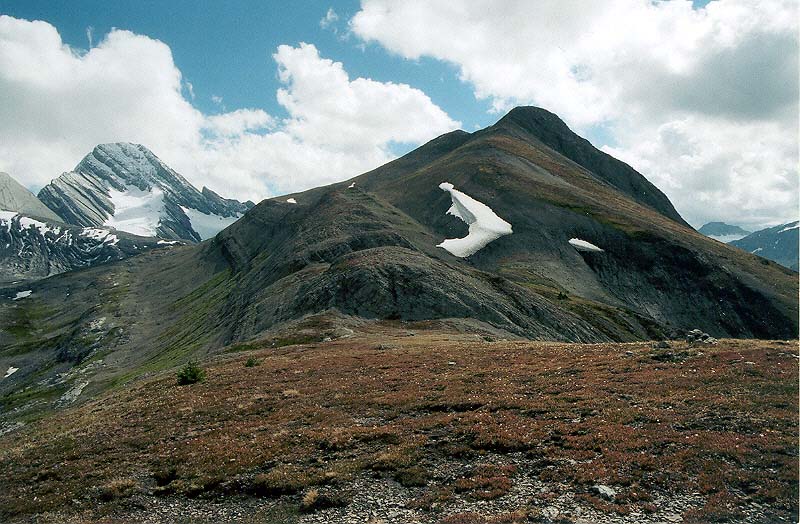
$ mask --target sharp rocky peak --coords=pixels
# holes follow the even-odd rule
[[[109,226],[139,235],[196,241],[208,238],[228,225],[251,207],[253,203],[242,203],[236,200],[223,198],[209,190],[200,191],[143,145],[124,142],[99,144],[80,161],[73,171],[62,174],[40,191],[39,198],[69,223],[86,227]]]

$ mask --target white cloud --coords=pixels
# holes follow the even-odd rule
[[[40,187],[59,174],[70,169],[98,143],[118,141],[141,142],[198,186],[207,185],[224,196],[256,200],[278,193],[298,190],[351,177],[391,159],[392,142],[422,142],[458,126],[421,91],[402,84],[383,83],[361,78],[350,79],[341,64],[321,58],[314,45],[281,46],[274,55],[284,87],[277,96],[290,117],[279,122],[261,109],[243,109],[210,116],[198,111],[182,94],[182,78],[167,44],[129,31],[113,30],[92,49],[79,52],[64,44],[53,25],[0,16],[0,90],[5,96],[0,108],[0,170],[9,172],[29,187]],[[324,80],[324,90],[313,84]]]
[[[194,88],[192,83],[186,80],[185,85],[185,86],[189,95],[191,100],[194,101],[195,97]]]
[[[333,26],[339,19],[338,15],[332,7],[327,11],[325,16],[319,21],[320,28],[326,29]],[[336,32],[336,28],[334,26],[334,32]]]
[[[334,150],[359,151],[367,147],[385,150],[388,143],[420,143],[433,137],[431,130],[438,133],[454,129],[461,124],[452,120],[421,91],[404,84],[385,83],[363,78],[350,80],[341,63],[321,58],[313,45],[301,44],[297,48],[281,45],[274,57],[279,67],[279,77],[286,86],[277,93],[278,101],[293,117],[286,122],[285,129],[301,141]]]
[[[461,79],[473,86],[476,97],[489,100],[497,112],[517,104],[536,104],[556,112],[577,130],[586,133],[591,126],[601,124],[612,130],[616,143],[612,152],[627,160],[665,190],[688,220],[699,225],[704,220],[722,217],[741,222],[776,222],[797,216],[797,149],[798,59],[797,6],[794,0],[718,0],[701,9],[693,9],[691,1],[609,0],[595,3],[581,0],[503,1],[426,2],[422,0],[362,0],[361,9],[349,23],[353,33],[366,41],[373,41],[410,60],[428,56],[457,65]],[[667,144],[677,131],[686,150]]]
[[[206,126],[213,134],[226,137],[237,137],[242,135],[247,132],[268,129],[274,127],[275,123],[274,118],[269,115],[264,111],[259,109],[241,109],[230,112],[207,117]]]

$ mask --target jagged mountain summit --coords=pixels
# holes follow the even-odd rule
[[[700,227],[697,232],[723,242],[730,242],[744,237],[752,233],[738,226],[727,224],[723,222],[709,222]]]
[[[313,341],[382,323],[413,325],[447,324],[453,329],[495,337],[585,342],[630,341],[677,335],[697,327],[715,337],[793,338],[798,334],[798,284],[796,273],[737,248],[714,241],[689,227],[662,193],[629,166],[600,151],[574,133],[556,116],[540,108],[524,107],[513,110],[494,125],[477,132],[450,132],[379,168],[343,182],[262,201],[208,242],[154,250],[125,260],[49,278],[24,288],[9,288],[0,302],[0,344],[11,349],[0,355],[0,365],[20,369],[0,384],[0,394],[33,384],[51,398],[65,394],[76,384],[91,383],[85,390],[88,396],[112,383],[255,339],[272,337],[277,341]],[[50,312],[33,326],[20,321],[36,311]],[[42,380],[43,375],[78,377],[51,384]],[[86,369],[100,351],[105,363]],[[5,407],[25,411],[16,397]],[[31,296],[13,302],[16,293],[28,290]]]
[[[78,164],[73,171],[62,174],[39,192],[38,198],[70,224],[86,227],[104,226],[141,236],[197,242],[209,238],[239,218],[254,203],[222,198],[206,187],[199,191],[183,177],[165,164],[144,146],[130,143],[100,144]]]
[[[0,172],[0,211],[21,213],[25,215],[36,217],[51,221],[55,221],[62,222],[61,218],[39,200],[37,197],[8,174],[4,172]]]
[[[800,222],[796,221],[780,225],[758,231],[730,243],[735,246],[764,258],[778,263],[793,270],[798,271],[798,252],[800,248]]]

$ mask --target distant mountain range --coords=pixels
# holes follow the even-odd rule
[[[796,221],[789,223],[768,228],[755,232],[741,239],[730,242],[735,246],[764,258],[774,261],[782,265],[797,271],[799,266],[798,258],[800,231],[800,222]]]
[[[723,222],[710,222],[703,225],[698,231],[698,232],[715,239],[726,243],[746,236],[752,232],[750,232],[738,226],[727,224]]]
[[[763,229],[752,233],[734,225],[730,225],[722,222],[708,222],[697,231],[717,240],[738,247],[758,256],[771,260],[796,271],[798,270],[798,221]]]
[[[163,163],[144,146],[125,143],[99,145],[70,172],[61,175],[40,191],[38,198],[6,173],[0,173],[0,283],[33,280],[76,269],[125,258],[152,248],[163,247],[185,242],[196,242],[211,237],[233,222],[255,204],[223,198],[205,187],[200,191]]]

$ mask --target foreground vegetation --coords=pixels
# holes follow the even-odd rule
[[[91,521],[119,521],[149,497],[188,500],[270,499],[292,516],[348,506],[356,478],[392,479],[409,489],[408,506],[432,522],[490,522],[485,515],[451,515],[446,509],[453,500],[482,501],[502,500],[525,478],[548,487],[493,520],[507,522],[547,520],[547,503],[565,492],[574,493],[574,503],[610,516],[658,512],[658,500],[690,494],[694,497],[681,516],[688,522],[744,520],[754,506],[764,520],[798,519],[798,370],[796,342],[725,340],[716,345],[689,346],[677,342],[667,349],[655,349],[650,343],[585,345],[526,342],[494,342],[436,333],[390,332],[329,342],[276,348],[254,348],[202,363],[206,380],[179,387],[172,370],[0,437],[0,459],[4,488],[0,493],[0,516],[4,520],[24,520],[54,510],[53,522],[76,513]],[[446,480],[435,472],[449,462],[465,465],[464,473]],[[603,497],[596,485],[612,486],[616,496]],[[501,459],[519,456],[525,468]]]

